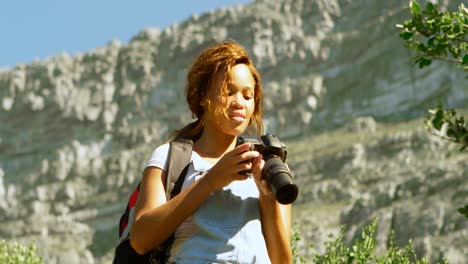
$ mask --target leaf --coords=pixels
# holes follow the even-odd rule
[[[463,3],[461,3],[459,7],[459,9],[460,13],[464,13],[464,14],[468,15],[468,9],[465,7]]]
[[[417,51],[422,52],[420,53],[425,53],[427,50],[427,48],[423,43],[419,42],[417,46]]]
[[[400,35],[401,38],[407,40],[408,40],[412,37],[413,37],[415,33],[413,32],[401,32]]]
[[[411,1],[409,6],[410,6],[411,13],[416,16],[419,15],[420,15],[421,11],[421,7],[417,1],[413,0]]]
[[[431,122],[434,128],[440,131],[444,122],[444,114],[443,105],[440,101],[436,109],[433,109],[429,111],[433,113],[433,115],[434,115]]]
[[[468,54],[465,54],[462,60],[462,65],[467,65],[468,67]]]
[[[465,142],[465,145],[468,146],[468,134],[465,130],[465,134],[461,137],[460,136],[460,141],[463,142]]]
[[[455,137],[456,135],[456,131],[452,128],[448,128],[446,133],[447,135],[447,137]]]
[[[433,12],[435,8],[434,9],[434,5],[430,2],[428,2],[426,6],[426,10],[429,14]]]
[[[458,210],[461,214],[465,216],[465,218],[468,218],[468,205],[463,206],[465,207],[458,208]]]
[[[435,5],[433,3],[429,2],[426,5],[426,12],[429,14],[431,14],[436,13],[437,15],[437,10]]]
[[[439,111],[443,111],[443,107],[444,107],[442,102],[439,102],[437,106],[437,110]]]
[[[464,117],[462,116],[459,117],[455,119],[455,124],[457,124],[457,126],[463,127],[465,123]]]
[[[421,68],[431,65],[432,61],[433,60],[422,58],[421,59],[419,63],[419,67]]]
[[[428,39],[427,42],[427,46],[433,46],[435,37],[432,37]]]
[[[454,58],[458,58],[460,55],[459,49],[453,46],[449,46],[449,50],[452,55]]]
[[[413,20],[407,20],[403,23],[403,27],[406,28],[412,28],[413,26]]]
[[[447,37],[449,39],[455,39],[457,36],[457,34],[448,34]]]
[[[436,119],[435,117],[432,121],[432,123],[435,129],[440,130],[442,128],[443,122],[443,117],[437,117],[436,115]]]

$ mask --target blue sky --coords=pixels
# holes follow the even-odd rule
[[[11,0],[0,3],[1,14],[0,19],[0,68],[11,67],[19,63],[29,63],[36,59],[42,59],[64,52],[72,54],[83,52],[106,45],[108,41],[115,39],[125,43],[132,37],[144,28],[151,27],[164,28],[172,24],[180,22],[195,13],[200,14],[217,8],[230,6],[235,4],[252,2],[253,0],[130,0],[33,0]]]

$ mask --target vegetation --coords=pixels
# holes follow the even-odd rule
[[[302,240],[296,228],[294,228],[293,233],[291,239],[291,247],[293,255],[293,263],[296,264],[302,263],[306,263],[304,257],[300,255],[298,247],[298,241]]]
[[[428,2],[424,9],[417,1],[413,0],[409,3],[409,8],[412,18],[397,26],[402,29],[399,36],[404,40],[407,47],[415,52],[414,61],[421,68],[431,65],[433,60],[439,60],[447,63],[454,64],[468,73],[468,10],[462,2],[459,6],[458,12],[439,11],[437,5]],[[454,109],[445,110],[442,103],[438,104],[437,108],[428,110],[430,111],[425,123],[428,130],[433,134],[445,140],[461,144],[460,151],[465,151],[468,147],[468,123],[463,116],[458,115]],[[468,218],[468,204],[463,208],[459,208],[459,212]]]
[[[458,211],[462,214],[467,218],[468,218],[468,205],[466,205],[463,207],[458,209]]]
[[[36,248],[34,245],[25,246],[17,242],[8,242],[4,240],[0,240],[0,263],[9,264],[43,264],[42,258],[37,255]]]
[[[401,28],[400,37],[406,41],[406,45],[415,52],[414,61],[421,68],[431,65],[433,60],[439,60],[458,65],[459,67],[468,72],[468,13],[468,9],[461,2],[458,12],[439,11],[437,5],[428,2],[424,10],[417,1],[412,0],[409,5],[412,18],[406,21],[401,25],[396,26]]]
[[[454,109],[444,110],[442,102],[441,104],[440,102],[436,109],[429,110],[430,114],[426,120],[426,126],[431,133],[437,136],[446,140],[461,144],[460,151],[464,151],[468,146],[468,123],[465,121],[463,116],[459,116]]]
[[[439,60],[447,63],[454,64],[468,73],[468,9],[461,3],[457,12],[439,11],[437,5],[428,2],[424,9],[417,1],[413,0],[410,3],[409,8],[412,18],[397,26],[401,28],[400,37],[404,40],[407,47],[415,52],[414,61],[421,68],[431,65],[433,60]],[[429,110],[430,115],[428,117],[426,123],[427,128],[434,134],[444,139],[457,143],[461,145],[461,151],[465,150],[468,146],[468,125],[463,116],[458,116],[456,111],[452,109],[448,110],[444,110],[442,104],[438,104],[437,108]]]
[[[333,240],[325,242],[326,250],[325,254],[315,254],[311,263],[324,264],[363,264],[368,263],[385,264],[389,263],[400,264],[427,264],[430,262],[425,258],[418,258],[412,246],[411,239],[403,249],[395,245],[394,237],[392,236],[386,253],[380,256],[376,254],[376,241],[377,218],[375,218],[374,221],[362,229],[362,235],[360,239],[355,239],[349,248],[343,242],[345,228],[343,225],[339,235]],[[294,256],[293,261],[294,264],[299,264],[310,263],[297,253],[297,243],[300,239],[299,235],[295,230],[292,240],[292,247]],[[448,263],[445,259],[441,263]]]

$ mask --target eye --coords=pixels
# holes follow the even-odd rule
[[[253,91],[252,93],[249,89],[249,91],[244,91],[243,95],[244,99],[249,100],[253,98],[254,96]]]

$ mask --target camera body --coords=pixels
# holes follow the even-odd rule
[[[239,136],[237,139],[236,146],[246,143],[250,143],[252,145],[250,150],[254,150],[259,152],[265,157],[268,155],[276,155],[284,162],[286,161],[287,151],[285,145],[274,135],[269,134],[265,134],[264,136],[258,137]]]
[[[298,187],[294,183],[289,169],[285,163],[287,155],[287,151],[285,145],[274,135],[266,134],[259,137],[245,137],[239,136],[236,142],[236,146],[246,143],[251,143],[251,150],[255,150],[262,154],[265,161],[265,165],[262,172],[262,177],[266,180],[268,185],[278,201],[282,204],[290,204],[296,200],[298,193]],[[248,171],[244,171],[240,173],[248,173]]]

